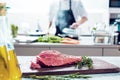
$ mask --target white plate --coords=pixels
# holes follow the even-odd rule
[[[76,30],[74,29],[68,28],[64,28],[63,31],[64,33],[69,34],[76,34]]]
[[[29,33],[28,34],[28,35],[33,36],[39,36],[47,34],[44,32],[31,32]]]
[[[38,37],[28,36],[18,36],[15,38],[13,39],[17,42],[24,43],[29,43],[34,41],[38,39]]]

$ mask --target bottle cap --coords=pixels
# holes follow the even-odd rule
[[[6,3],[0,3],[0,16],[5,16],[6,14]]]

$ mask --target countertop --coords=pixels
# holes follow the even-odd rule
[[[57,50],[64,53],[71,54],[79,55],[88,56],[120,56],[120,45],[117,45],[105,43],[106,44],[102,43],[97,43],[99,44],[94,43],[93,39],[95,39],[91,36],[86,36],[84,37],[80,37],[80,43],[78,44],[71,44],[55,43],[45,43],[41,42],[27,43],[16,43],[14,44],[15,48],[15,50],[18,56],[33,56],[44,50],[50,50],[52,49]]]
[[[107,79],[112,80],[120,80],[120,72],[118,73],[108,73],[104,74],[106,73],[102,74],[90,74],[89,76],[93,77],[92,78],[86,79],[74,79],[77,80],[109,80]],[[98,57],[89,56],[93,58],[97,58],[105,61],[115,65],[119,67],[120,69],[120,57],[103,57],[105,56],[101,57],[96,56]],[[33,60],[33,56],[18,56],[18,59],[19,63],[23,63],[22,62],[26,63],[27,65],[28,60]],[[30,80],[32,79],[22,78],[22,80]],[[23,61],[23,60],[24,60],[25,61]],[[101,63],[101,65],[102,65],[102,64]]]
[[[82,37],[79,39],[80,43],[81,44],[70,44],[56,43],[51,43],[37,42],[32,43],[22,42],[21,43],[19,42],[20,43],[16,42],[14,43],[15,47],[36,47],[34,46],[39,47],[94,47],[92,48],[96,47],[95,48],[97,47],[102,48],[106,47],[113,48],[119,47],[119,45],[115,45],[110,43],[94,43],[93,38],[94,37],[88,36],[90,37],[86,36],[88,37]]]

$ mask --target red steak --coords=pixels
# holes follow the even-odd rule
[[[43,51],[38,55],[36,60],[36,64],[38,64],[42,67],[49,67],[62,66],[66,65],[73,64],[82,60],[82,57],[80,56],[75,56],[71,55],[63,54],[58,51],[54,50],[46,50],[44,51]]]
[[[31,62],[31,64],[30,68],[34,69],[38,69],[42,67],[40,65],[33,62]]]

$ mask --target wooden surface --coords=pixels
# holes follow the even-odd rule
[[[28,59],[29,62],[27,64],[22,62],[20,65],[22,72],[24,76],[27,75],[35,75],[33,74],[38,75],[59,75],[70,74],[74,73],[87,74],[94,74],[109,73],[118,73],[120,70],[117,66],[114,65],[99,59],[93,58],[93,63],[94,61],[93,65],[93,69],[91,69],[89,70],[88,68],[84,67],[82,69],[78,69],[74,66],[76,65],[65,66],[59,67],[47,68],[43,68],[36,70],[31,70],[30,67],[30,62]]]

